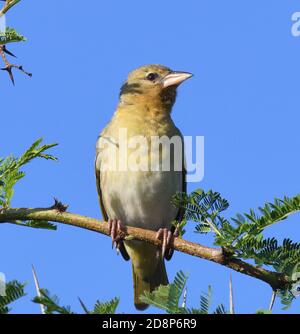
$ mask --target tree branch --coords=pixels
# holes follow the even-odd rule
[[[11,64],[7,59],[5,52],[11,54],[6,48],[5,45],[0,45],[0,54],[5,65],[5,67],[0,70],[7,71],[11,80],[14,86],[15,84],[14,78],[13,74],[12,69],[17,69],[22,72],[26,75],[30,77],[32,77],[32,73],[30,73],[24,70],[22,65]]]
[[[0,18],[3,15],[11,8],[19,2],[21,1],[19,0],[5,0],[5,2],[1,10],[0,11]]]
[[[11,64],[8,60],[6,56],[6,54],[16,58],[14,54],[7,50],[6,45],[2,43],[4,43],[22,41],[20,40],[25,40],[24,36],[19,35],[16,40],[16,38],[17,32],[12,29],[14,34],[12,34],[12,31],[8,31],[7,32],[8,28],[3,32],[1,32],[1,36],[3,34],[2,38],[4,39],[0,46],[0,55],[5,65],[5,67],[0,69],[7,72],[14,86],[15,84],[13,73],[13,69],[16,69],[22,72],[26,75],[30,77],[32,77],[32,73],[30,73],[24,70],[22,65]],[[21,1],[19,0],[5,0],[3,7],[0,10],[0,18],[10,9],[18,3]],[[11,36],[8,39],[7,36]],[[8,40],[11,39],[10,41]]]
[[[232,256],[232,254],[228,254],[224,249],[207,247],[200,244],[194,243],[178,238],[174,238],[173,242],[173,246],[175,250],[210,261],[225,266],[243,274],[259,279],[270,285],[273,290],[284,289],[291,283],[289,277],[283,274],[267,270],[250,264]],[[107,223],[93,218],[67,212],[63,212],[66,208],[56,201],[55,206],[48,208],[37,208],[31,209],[27,208],[11,209],[0,211],[0,223],[9,223],[18,220],[25,220],[46,221],[56,222],[78,227],[103,234],[109,236],[109,228]],[[128,226],[125,238],[134,239],[144,241],[154,245],[161,246],[162,244],[160,240],[156,239],[156,232]]]

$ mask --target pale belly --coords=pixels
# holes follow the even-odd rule
[[[173,171],[167,172],[154,172],[132,171],[121,172],[107,171],[101,173],[100,184],[102,191],[102,195],[104,206],[109,217],[113,219],[120,219],[125,224],[131,226],[154,230],[171,226],[171,222],[176,218],[178,211],[171,203],[172,196],[178,191],[182,191],[182,172],[177,172]]]

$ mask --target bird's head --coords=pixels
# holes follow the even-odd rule
[[[121,88],[120,95],[120,102],[126,104],[152,104],[161,105],[170,110],[176,99],[176,89],[181,83],[191,77],[192,74],[185,72],[174,71],[162,65],[145,65],[131,72],[126,81]]]

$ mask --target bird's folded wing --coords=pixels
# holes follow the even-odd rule
[[[98,158],[99,152],[97,152],[95,162],[95,172],[97,189],[99,200],[101,210],[103,218],[107,222],[109,218],[104,206],[100,181],[100,166],[98,166]],[[119,244],[119,250],[125,260],[128,261],[130,258],[126,250],[122,241],[120,241]]]
[[[183,166],[183,170],[182,174],[183,172],[182,181],[182,188],[181,192],[185,192],[186,194],[187,189],[186,174],[186,170],[184,164]],[[181,209],[180,207],[178,213],[176,217],[176,221],[181,222],[183,220],[185,212],[185,209],[181,207]]]
[[[187,191],[186,172],[184,156],[184,150],[182,156],[183,156],[182,169],[182,185],[181,192],[185,192]],[[181,222],[184,218],[185,213],[185,209],[181,207],[180,209],[179,207],[178,213],[175,219],[177,222]],[[173,249],[168,252],[165,253],[165,259],[169,261],[172,258],[174,251]],[[172,233],[176,232],[175,231],[175,226],[173,225],[171,229]]]

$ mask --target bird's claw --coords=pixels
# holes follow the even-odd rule
[[[176,229],[174,233],[172,233],[169,229],[165,228],[161,228],[157,231],[156,238],[156,239],[161,240],[162,240],[162,257],[163,259],[165,255],[167,250],[169,250],[172,246],[172,241],[173,237],[178,235],[178,233],[176,233]]]
[[[122,220],[110,219],[108,221],[109,229],[109,233],[111,237],[112,241],[112,248],[116,247],[117,251],[119,249],[119,245],[121,240],[123,239],[123,235],[127,234],[126,233],[126,226],[120,221]]]

